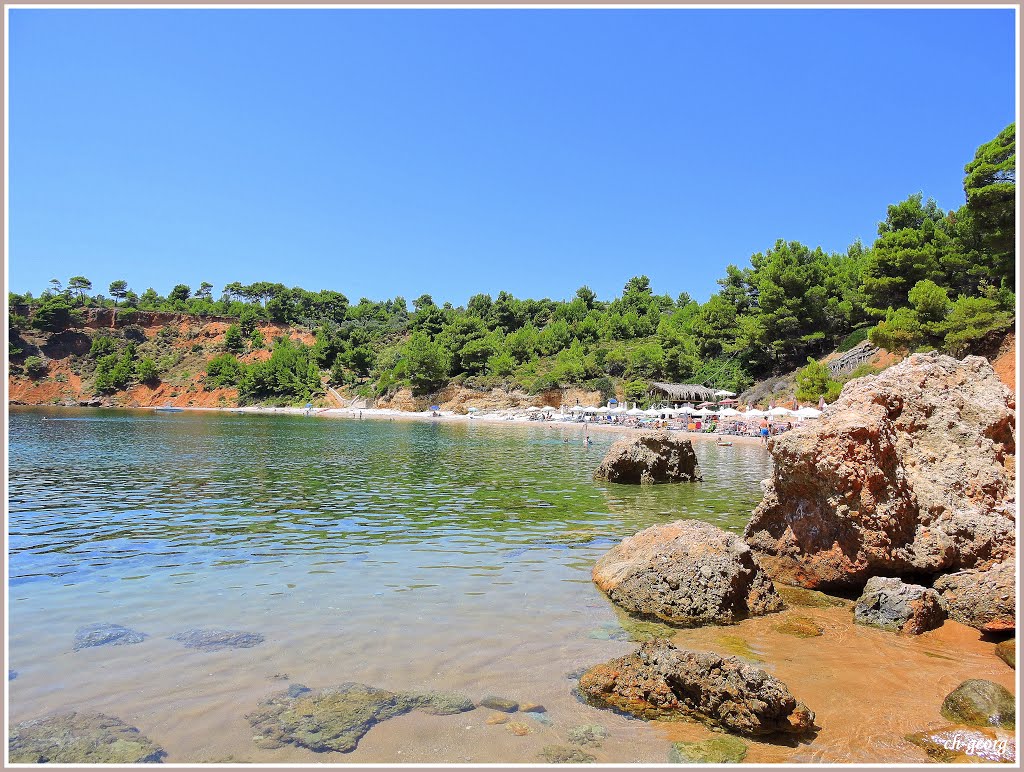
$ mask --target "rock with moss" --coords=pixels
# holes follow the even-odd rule
[[[258,633],[234,631],[191,629],[169,636],[170,639],[181,643],[186,647],[206,651],[215,651],[234,648],[250,648],[263,643],[265,639],[263,635]]]
[[[872,577],[866,584],[863,591],[854,608],[854,620],[856,624],[866,625],[904,634],[919,634],[941,626],[946,616],[938,594],[934,589],[906,583],[897,578]]]
[[[802,616],[790,616],[779,624],[775,625],[773,629],[780,633],[800,638],[808,638],[821,636],[823,633],[823,628],[814,620],[810,618]]]
[[[348,682],[338,686],[306,691],[295,694],[285,691],[275,693],[260,702],[256,710],[246,716],[256,733],[255,742],[260,748],[277,748],[291,744],[318,752],[335,751],[346,753],[355,749],[360,739],[377,723],[418,709],[432,714],[445,715],[474,709],[473,701],[459,695],[431,693],[425,694],[393,692],[358,683]]]
[[[410,695],[417,708],[423,712],[434,715],[452,715],[473,710],[476,706],[474,702],[466,696],[454,693],[442,692],[430,692],[423,694],[416,694]]]
[[[993,728],[971,728],[959,726],[949,726],[936,729],[923,731],[907,735],[905,739],[924,750],[933,761],[940,763],[1014,763],[1016,759],[1015,739],[1013,733]]]
[[[509,699],[491,695],[483,698],[479,704],[483,707],[508,713],[516,713],[519,709],[519,705],[516,701]]]
[[[782,610],[784,605],[767,574],[761,570],[748,546],[737,536],[708,523],[695,520],[683,520],[648,528],[626,539],[599,559],[592,570],[593,581],[614,602],[628,612],[647,618],[687,627],[710,624],[731,624],[748,617],[762,615]]]
[[[1015,698],[1005,687],[985,679],[972,679],[963,682],[952,692],[946,696],[941,707],[941,715],[948,720],[971,726],[1013,728],[1015,724]]]
[[[995,650],[996,655],[1012,668],[1015,668],[1015,639],[1003,641],[996,645]]]
[[[575,748],[570,746],[554,745],[547,745],[541,751],[538,757],[546,763],[555,764],[571,763],[570,764],[592,763],[596,762],[596,757],[583,751],[579,748]]]
[[[593,747],[600,747],[604,739],[608,737],[608,731],[604,726],[597,724],[584,724],[571,728],[568,734],[568,742],[578,745]]]
[[[159,763],[167,753],[137,730],[117,718],[95,712],[71,712],[22,723],[12,728],[9,737],[9,759],[12,763],[95,764]]]
[[[814,731],[814,713],[796,699],[782,682],[755,666],[744,663],[735,657],[723,657],[713,653],[680,649],[665,639],[643,643],[636,652],[591,668],[580,678],[579,693],[591,704],[617,710],[648,719],[679,720],[691,719],[733,733],[747,736],[804,735]]]
[[[108,623],[95,623],[77,628],[75,633],[73,647],[76,652],[82,649],[110,645],[130,645],[140,643],[146,639],[146,634],[118,624]]]
[[[738,763],[743,761],[747,752],[747,745],[736,737],[722,736],[695,742],[677,742],[672,744],[668,754],[668,761],[672,763],[695,764]]]

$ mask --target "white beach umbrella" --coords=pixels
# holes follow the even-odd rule
[[[634,407],[627,410],[626,413],[629,415],[641,415],[645,414],[645,411],[638,408]]]
[[[595,406],[586,406],[582,409],[586,412],[590,413],[594,412],[598,412],[599,408]]]
[[[719,390],[714,393],[716,397],[717,396],[733,397],[737,395],[733,392],[725,390]]]
[[[741,415],[740,411],[728,407],[719,412],[720,417],[733,417]]]
[[[774,417],[785,417],[794,415],[794,411],[787,408],[781,407],[772,408],[768,411],[768,415]]]
[[[604,415],[609,413],[610,409],[605,406],[604,406],[597,408],[595,411],[596,413]]]
[[[620,405],[614,408],[611,408],[610,413],[621,414],[627,413],[627,409],[624,406]]]
[[[758,409],[750,409],[740,415],[743,417],[756,418],[761,418],[766,417],[767,413]]]
[[[822,411],[812,407],[805,407],[796,411],[796,416],[802,418],[816,419],[822,415]]]
[[[480,410],[476,407],[472,407],[472,406],[467,408],[468,412],[477,412]]]
[[[535,406],[531,406],[527,408],[527,412],[537,412],[541,410],[542,408]]]

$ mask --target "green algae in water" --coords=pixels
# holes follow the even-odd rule
[[[852,605],[851,601],[841,598],[828,595],[819,591],[786,585],[776,584],[776,590],[787,605],[815,608],[843,607]]]
[[[166,754],[159,746],[119,719],[101,713],[85,712],[73,712],[23,723],[13,728],[9,737],[9,760],[14,763],[99,764],[123,764],[159,762]]]
[[[810,618],[802,616],[793,616],[780,623],[773,626],[774,630],[780,633],[800,638],[808,638],[821,636],[823,632],[822,627],[814,620]]]
[[[730,634],[718,636],[717,641],[720,645],[734,655],[746,660],[759,663],[764,661],[757,652],[753,650],[745,639],[739,636]]]
[[[622,629],[626,631],[629,640],[635,642],[643,642],[657,638],[673,638],[680,630],[668,624],[651,620],[637,619],[619,607],[612,605],[618,618],[618,622]]]
[[[747,752],[747,745],[739,739],[729,736],[723,736],[695,742],[674,742],[669,751],[668,758],[669,763],[696,764],[723,763],[739,763],[743,761]]]

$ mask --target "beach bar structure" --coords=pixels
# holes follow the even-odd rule
[[[651,382],[648,392],[653,399],[671,402],[695,403],[716,401],[715,390],[698,384],[677,384],[661,382]]]

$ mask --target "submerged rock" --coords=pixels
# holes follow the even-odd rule
[[[292,690],[275,693],[261,701],[256,710],[245,717],[256,731],[255,743],[262,748],[278,748],[288,744],[304,747],[317,752],[332,751],[349,752],[355,749],[359,741],[375,724],[418,708],[428,713],[444,715],[474,709],[472,701],[459,695],[439,694],[396,693],[359,683],[348,682],[334,687],[291,694]]]
[[[739,538],[710,524],[694,520],[683,520],[646,529],[624,540],[598,560],[592,572],[593,580],[614,602],[630,612],[684,626],[733,623],[749,616],[757,616],[781,610],[784,606],[769,577],[761,569],[748,546]]]
[[[905,634],[918,634],[940,627],[946,616],[936,591],[919,585],[906,584],[897,578],[872,577],[867,583],[854,608],[854,620],[856,624],[867,625]]]
[[[215,651],[227,648],[251,648],[264,642],[265,638],[262,634],[257,633],[233,631],[191,629],[169,636],[170,640],[178,641],[186,647],[208,651]]]
[[[741,735],[804,734],[814,729],[814,713],[794,698],[783,683],[759,668],[741,662],[738,658],[681,649],[663,639],[642,644],[636,652],[592,668],[581,678],[579,688],[583,696],[592,703],[649,719],[691,719]]]
[[[923,731],[905,736],[908,741],[924,749],[930,758],[939,763],[980,763],[991,762],[1014,763],[1016,759],[1015,737],[1012,733],[989,728],[971,728],[950,726],[934,730]]]
[[[597,724],[586,724],[573,727],[568,734],[568,742],[583,746],[600,747],[603,740],[607,738],[609,733],[607,729],[601,725]]]
[[[969,568],[985,568],[1015,556],[1014,411],[1010,409],[1011,394],[985,359],[971,356],[961,361],[934,353],[913,355],[878,375],[852,380],[822,417],[778,436],[769,444],[775,467],[744,534],[762,566],[778,581],[810,588],[861,588],[871,576],[934,575]]]
[[[507,730],[511,733],[517,736],[524,736],[531,733],[531,728],[527,725],[521,722],[513,721],[505,725]]]
[[[1008,559],[986,570],[968,569],[941,577],[932,584],[941,596],[941,600],[949,616],[959,622],[986,632],[1003,632],[1015,629],[1016,604],[1015,569],[1014,561]]]
[[[494,696],[487,696],[480,701],[480,706],[508,713],[516,713],[519,709],[519,704],[512,700]]]
[[[803,616],[791,616],[779,624],[775,625],[773,629],[780,633],[800,638],[808,638],[821,636],[823,632],[823,628],[814,620]]]
[[[147,635],[121,625],[109,623],[95,623],[90,625],[79,627],[75,633],[73,649],[77,651],[82,649],[107,645],[128,645],[140,643],[146,639]]]
[[[23,723],[12,728],[9,737],[9,759],[12,763],[105,764],[158,763],[167,753],[136,729],[113,717],[93,712],[72,712]]]
[[[962,683],[944,699],[941,708],[941,715],[946,719],[971,726],[990,726],[1011,729],[1015,726],[1015,698],[1005,687],[985,679],[971,679]]]
[[[543,748],[538,756],[546,763],[553,764],[572,763],[570,764],[591,763],[596,762],[596,757],[581,750],[570,746],[554,745],[548,745]]]
[[[487,717],[485,723],[488,725],[498,725],[507,723],[510,719],[510,715],[503,713],[494,713]]]
[[[1015,668],[1015,639],[1003,641],[996,645],[995,650],[996,655],[1012,668]]]
[[[668,762],[673,763],[696,764],[739,763],[743,761],[747,752],[747,745],[736,737],[722,736],[695,742],[677,742],[672,744],[668,754]]]
[[[690,440],[663,431],[643,433],[616,441],[610,448],[594,475],[595,479],[631,484],[679,482],[701,480],[701,472]]]
[[[473,710],[476,706],[472,700],[465,696],[453,693],[430,692],[430,693],[410,695],[415,703],[415,707],[426,713],[434,715],[452,715]]]

